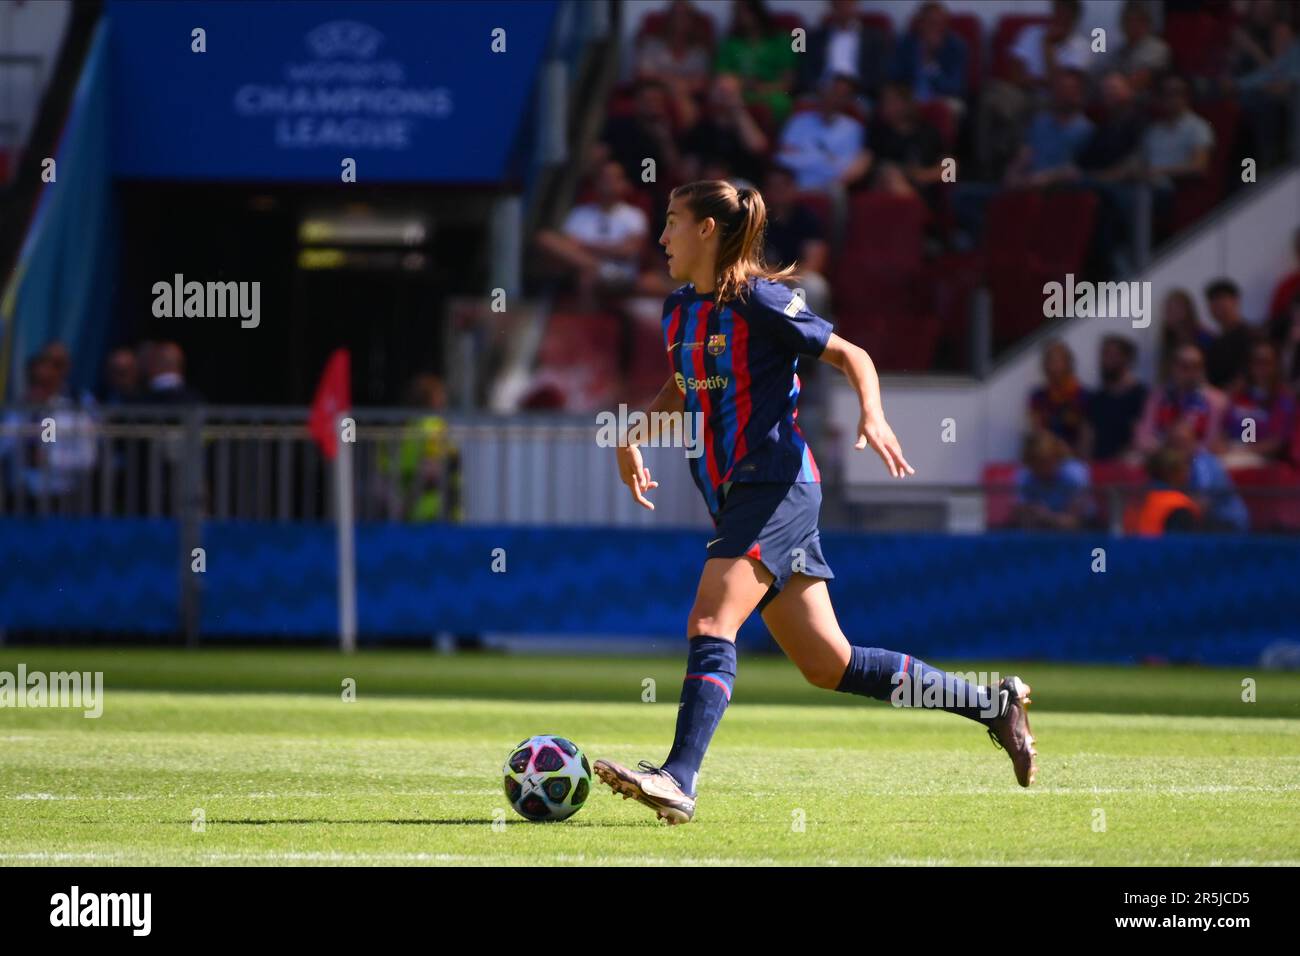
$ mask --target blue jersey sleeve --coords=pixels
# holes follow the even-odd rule
[[[749,311],[751,321],[785,348],[793,352],[818,357],[824,350],[832,332],[832,324],[807,308],[802,293],[770,280],[758,280],[753,285],[750,295],[751,305]]]

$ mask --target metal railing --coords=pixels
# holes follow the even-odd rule
[[[265,521],[319,521],[333,518],[333,470],[310,433],[306,408],[124,406],[111,408],[60,404],[46,407],[0,406],[0,516],[77,516],[227,519]],[[618,481],[612,450],[598,445],[595,418],[588,416],[469,416],[412,409],[353,411],[354,515],[363,521],[458,521],[481,524],[635,525],[642,524],[700,526],[708,518],[685,467],[671,450],[646,450],[651,467],[679,469],[680,481],[666,482],[654,516],[636,506]]]
[[[194,522],[234,520],[269,522],[326,521],[333,519],[335,471],[310,433],[306,408],[124,406],[112,408],[58,404],[42,407],[0,406],[0,517],[149,517]],[[465,416],[414,409],[378,409],[353,412],[353,514],[365,522],[463,522],[468,524],[709,528],[709,519],[679,449],[648,449],[643,453],[659,484],[653,514],[637,506],[617,478],[613,451],[598,444],[595,418],[569,415]],[[827,475],[822,526],[828,530],[976,533],[1014,526],[1015,488],[977,484],[840,484]],[[1220,502],[1216,513],[1246,514],[1253,531],[1300,532],[1300,486],[1236,488],[1240,507]],[[1146,490],[1140,485],[1102,485],[1092,490],[1091,531],[1122,535],[1124,514]]]

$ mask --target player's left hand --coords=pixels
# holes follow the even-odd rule
[[[858,450],[862,450],[869,445],[879,454],[893,477],[899,478],[914,474],[914,470],[903,456],[899,442],[883,415],[863,411],[858,426],[858,438],[854,447]]]

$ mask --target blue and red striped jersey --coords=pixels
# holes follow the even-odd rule
[[[719,489],[725,482],[820,482],[816,462],[797,424],[797,403],[800,387],[797,371],[799,355],[820,356],[833,329],[830,323],[807,309],[802,298],[784,285],[770,280],[750,280],[745,296],[718,306],[711,295],[699,294],[690,283],[674,291],[665,301],[663,319],[665,345],[677,386],[683,394],[686,413],[701,413],[703,453],[687,461],[712,515],[719,512]]]

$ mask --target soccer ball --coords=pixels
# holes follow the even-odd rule
[[[591,771],[586,757],[577,746],[565,738],[544,733],[527,739],[514,747],[503,768],[505,793],[512,807],[523,817],[534,822],[564,820],[578,811],[586,800],[591,788]]]

